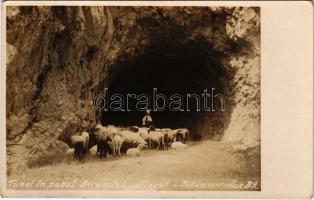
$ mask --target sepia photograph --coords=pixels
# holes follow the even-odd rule
[[[12,191],[110,191],[114,192],[131,191],[206,192],[210,191],[261,192],[263,188],[261,154],[263,147],[261,143],[261,57],[261,10],[260,6],[227,6],[151,5],[61,5],[7,5],[2,7],[5,39],[3,43],[5,54],[5,188]]]
[[[6,105],[7,187],[11,189],[55,189],[128,190],[179,190],[260,191],[260,153],[260,7],[188,7],[136,6],[119,7],[115,6],[6,6]]]

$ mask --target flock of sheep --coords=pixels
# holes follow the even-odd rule
[[[169,148],[174,149],[186,149],[189,137],[189,130],[184,128],[176,129],[162,128],[160,129],[152,127],[150,128],[133,126],[129,127],[117,127],[112,125],[104,126],[99,124],[95,127],[93,135],[86,132],[77,133],[76,135],[71,136],[71,141],[73,148],[71,148],[65,153],[68,155],[73,155],[75,159],[80,159],[88,153],[93,156],[98,156],[103,158],[110,154],[114,156],[121,156],[121,149],[123,148],[125,153],[129,156],[140,155],[140,151],[145,148],[150,149],[161,149],[168,150]]]

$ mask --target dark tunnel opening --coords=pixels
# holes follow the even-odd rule
[[[214,103],[210,111],[204,109],[205,100],[203,95],[205,90],[210,94],[219,94],[224,95],[224,89],[222,80],[225,75],[220,63],[221,55],[212,51],[206,49],[200,45],[194,43],[190,44],[162,45],[152,48],[136,58],[133,62],[121,67],[116,74],[112,73],[108,83],[108,102],[113,94],[120,94],[124,99],[124,111],[112,111],[109,107],[108,111],[102,111],[101,116],[101,123],[104,125],[127,126],[142,126],[142,119],[145,114],[144,110],[139,111],[136,107],[139,99],[130,98],[126,101],[128,94],[135,94],[137,98],[141,94],[147,94],[149,97],[149,107],[153,121],[154,126],[160,128],[189,128],[193,139],[199,139],[205,135],[209,135],[212,133],[204,133],[204,129],[200,127],[205,125],[207,120],[217,120],[223,119],[222,102],[220,98],[214,98]],[[166,110],[160,111],[155,111],[153,106],[154,102],[154,90],[159,94],[165,95],[168,99]],[[168,106],[171,101],[170,97],[175,94],[182,95],[181,108],[182,111],[173,111]],[[194,94],[199,95],[199,101],[195,98]],[[213,95],[206,100],[209,104]],[[159,105],[163,105],[163,101],[159,100]],[[127,111],[127,104],[130,111]],[[193,95],[188,98],[188,94]],[[213,129],[218,127],[211,127]]]

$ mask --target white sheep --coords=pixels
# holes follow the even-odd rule
[[[120,156],[121,154],[120,152],[123,141],[122,137],[119,135],[114,135],[112,141],[113,155],[116,156],[116,155]]]
[[[165,132],[171,130],[170,128],[155,128],[154,130],[156,131]]]
[[[125,130],[120,133],[123,138],[124,142],[137,145],[140,144],[145,145],[146,143],[144,139],[139,135],[141,134],[136,134],[133,132],[126,130]]]
[[[97,154],[97,145],[94,145],[91,149],[90,147],[89,154],[92,156],[96,156]]]
[[[89,142],[89,133],[87,132],[82,132],[81,136],[85,138],[86,138],[85,145],[86,148],[88,148]]]
[[[162,133],[159,131],[150,131],[149,134],[149,149],[150,147],[151,149],[153,144],[157,144],[156,150],[158,150],[160,146],[160,145],[164,145],[163,146],[165,150],[164,136],[163,133]]]
[[[74,148],[70,148],[66,151],[65,155],[69,156],[73,156],[74,154]]]
[[[100,124],[97,124],[95,127],[95,129],[96,131],[102,129],[104,127]]]
[[[169,130],[167,133],[170,140],[174,142],[176,138],[176,131],[174,130]]]
[[[171,149],[178,150],[186,149],[188,147],[187,144],[183,144],[182,142],[173,142],[171,145]]]
[[[148,128],[139,128],[138,133],[139,131],[140,136],[148,143],[148,137],[149,139],[148,132]]]
[[[71,141],[73,146],[74,145],[79,142],[82,142],[83,144],[83,146],[85,149],[88,148],[89,140],[89,134],[88,132],[84,132],[80,135],[76,134],[76,135],[71,136]]]
[[[189,130],[185,128],[181,128],[173,130],[176,131],[176,137],[180,136],[180,135],[182,136],[182,140],[184,141],[181,141],[185,144],[186,142],[186,144],[188,143],[189,135]]]
[[[176,130],[172,130],[168,128],[163,128],[165,129],[160,129],[161,133],[163,133],[163,140],[166,148],[167,150],[170,146],[170,144],[176,141],[176,136],[177,132]]]
[[[96,131],[95,134],[97,142],[101,141],[102,140],[106,140],[108,137],[112,139],[114,136],[115,135],[120,133],[121,131],[119,127],[116,127],[112,125],[104,126],[103,126],[99,124],[97,126],[96,124],[95,131]]]
[[[74,158],[75,153],[75,149],[74,148],[71,148],[67,149],[67,150],[64,155],[65,155],[65,159],[66,157],[67,159],[73,157]]]
[[[140,156],[140,152],[142,148],[143,148],[145,147],[141,144],[139,144],[137,148],[132,148],[128,149],[126,153],[128,157],[129,156]]]
[[[107,136],[107,128],[102,126],[103,125],[97,124],[95,128],[95,132],[96,142],[98,142],[102,140],[105,140]]]

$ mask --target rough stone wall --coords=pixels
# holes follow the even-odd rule
[[[248,144],[258,143],[259,139],[260,67],[259,26],[259,8],[232,8],[148,7],[8,7],[7,14],[7,113],[7,142],[8,162],[9,166],[18,165],[22,168],[27,164],[31,166],[43,160],[52,160],[61,155],[68,147],[60,138],[64,141],[79,128],[88,129],[96,123],[96,115],[93,109],[92,98],[108,81],[108,74],[118,73],[122,68],[123,64],[131,61],[146,50],[161,42],[185,43],[191,41],[198,42],[208,49],[221,55],[221,66],[227,73],[227,77],[222,77],[227,99],[234,104],[226,114],[232,117],[223,125],[225,132],[223,140],[230,141],[238,141]],[[205,119],[199,124],[203,132],[209,131],[214,125]]]
[[[233,89],[235,106],[230,119],[230,123],[223,135],[223,140],[228,141],[236,141],[241,143],[248,147],[252,147],[260,144],[260,90],[260,75],[261,71],[260,66],[260,15],[255,12],[257,11],[251,8],[242,9],[236,8],[228,20],[226,26],[226,30],[229,37],[236,41],[240,39],[251,45],[246,50],[234,55],[230,57],[228,67],[230,71],[236,71],[233,80]]]
[[[63,134],[69,135],[80,126],[88,128],[95,120],[92,102],[91,88],[98,84],[98,75],[104,75],[106,55],[113,33],[112,19],[108,8],[100,7],[26,7],[18,9],[20,13],[7,17],[7,36],[8,50],[15,49],[15,53],[7,65],[7,140],[9,157],[8,161],[9,165],[27,161],[29,166],[48,157],[53,159],[64,152],[68,148],[66,144],[56,139]],[[16,152],[24,152],[22,156]]]

